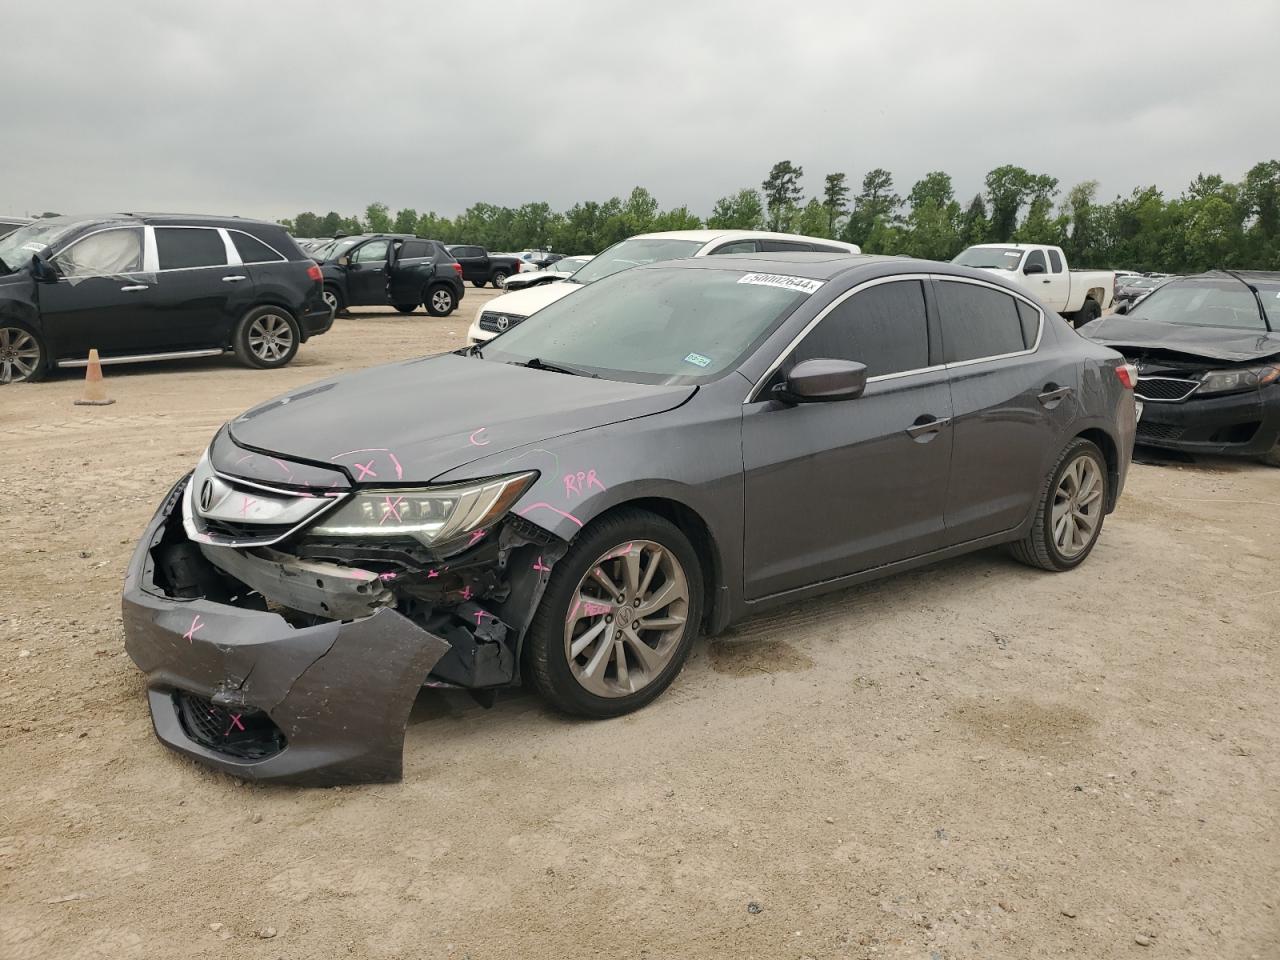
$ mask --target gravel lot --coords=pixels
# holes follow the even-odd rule
[[[407,732],[403,784],[321,790],[252,786],[205,770],[163,749],[152,735],[139,674],[123,651],[118,597],[127,556],[161,495],[192,464],[218,425],[254,402],[337,371],[456,346],[487,291],[468,290],[461,313],[445,320],[364,310],[306,346],[284,372],[245,371],[228,360],[107,369],[110,408],[74,407],[78,377],[0,389],[0,745],[0,955],[6,958],[667,957],[801,958],[1280,957],[1280,630],[1280,471],[1250,464],[1138,465],[1092,559],[1071,575],[1040,574],[991,551],[789,608],[700,645],[673,689],[641,713],[603,724],[564,720],[527,693],[511,692],[486,712],[464,695],[423,693]]]

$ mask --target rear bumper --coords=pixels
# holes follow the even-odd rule
[[[1217,397],[1193,397],[1181,403],[1145,402],[1143,415],[1138,424],[1136,439],[1138,444],[1190,453],[1222,455],[1259,456],[1272,450],[1280,439],[1280,387],[1272,385],[1259,390]]]
[[[237,777],[312,785],[395,780],[401,776],[404,729],[415,698],[430,670],[450,650],[450,644],[387,607],[361,619],[294,628],[278,614],[208,601],[169,598],[156,583],[152,548],[162,541],[171,522],[181,528],[179,505],[187,477],[169,493],[142,538],[129,565],[122,602],[126,651],[145,676],[155,734],[167,747]]]
[[[332,327],[334,320],[332,312],[322,300],[315,304],[309,304],[301,318],[301,335],[304,342],[312,336],[324,334]]]

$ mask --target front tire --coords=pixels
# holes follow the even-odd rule
[[[271,306],[262,306],[249,311],[239,323],[233,337],[233,346],[237,357],[244,366],[261,369],[272,369],[286,366],[295,357],[300,341],[300,332],[296,320],[284,309]]]
[[[554,568],[531,626],[525,650],[526,670],[538,691],[557,709],[570,714],[595,718],[614,717],[637,710],[659,696],[677,676],[698,633],[703,603],[702,572],[692,545],[680,529],[665,519],[638,509],[626,509],[608,516],[585,529]]]
[[[414,312],[420,304],[399,304],[395,305],[395,309],[402,314],[410,314]]]
[[[429,289],[426,298],[427,309],[429,314],[436,317],[442,317],[450,315],[456,307],[457,301],[453,291],[445,285],[439,285]]]
[[[1011,545],[1011,554],[1023,563],[1055,572],[1063,572],[1079,566],[1092,551],[1101,533],[1107,505],[1109,479],[1105,459],[1097,446],[1089,440],[1077,438],[1068,444],[1042,486],[1036,516],[1025,539]]]
[[[1260,460],[1263,464],[1274,467],[1280,467],[1280,438],[1278,438],[1275,444],[1270,451],[1261,455]]]
[[[24,327],[0,322],[0,384],[36,381],[44,375],[47,365],[47,353],[41,338],[34,332]]]
[[[345,310],[345,302],[340,291],[337,287],[331,285],[327,285],[323,288],[322,297],[325,302],[329,307],[334,318]]]

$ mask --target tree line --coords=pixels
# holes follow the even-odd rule
[[[774,164],[759,188],[746,187],[717,200],[705,220],[684,206],[664,210],[647,188],[636,186],[626,198],[581,202],[560,213],[541,201],[510,207],[478,202],[453,218],[406,208],[393,213],[385,203],[370,203],[362,217],[307,212],[280,222],[298,237],[377,232],[414,234],[450,243],[478,244],[493,250],[549,249],[569,254],[593,254],[636,233],[705,227],[724,229],[764,229],[844,240],[858,244],[866,252],[948,260],[969,245],[986,242],[1031,242],[1061,245],[1073,266],[1183,273],[1226,267],[1240,269],[1280,269],[1280,159],[1256,163],[1238,183],[1214,174],[1198,174],[1179,195],[1167,197],[1154,186],[1136,188],[1128,195],[1100,204],[1096,180],[1081,182],[1062,192],[1057,177],[1008,164],[988,172],[982,189],[966,204],[956,198],[951,176],[941,171],[930,172],[915,182],[904,197],[897,192],[891,172],[879,167],[868,172],[854,195],[845,173],[826,174],[820,195],[805,197],[803,168],[787,160]]]

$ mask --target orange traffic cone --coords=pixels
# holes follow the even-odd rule
[[[73,402],[77,405],[108,405],[115,402],[106,395],[99,355],[97,349],[93,348],[89,352],[86,370],[85,387],[82,397]]]

